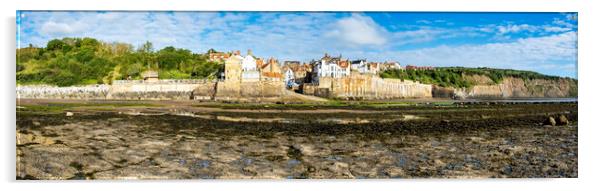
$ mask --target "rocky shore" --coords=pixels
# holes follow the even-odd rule
[[[17,108],[17,179],[202,179],[299,178],[444,178],[577,177],[577,124],[577,103],[499,104],[477,104],[473,105],[455,104],[421,104],[386,107],[349,108],[345,107],[305,106],[283,108],[261,107],[254,108],[198,105],[135,105],[131,104],[89,105],[25,102]],[[554,118],[554,125],[549,122],[549,117]]]

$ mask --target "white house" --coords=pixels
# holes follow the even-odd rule
[[[249,49],[246,56],[242,59],[242,81],[258,81],[260,78],[260,73],[257,67],[257,61],[252,55],[252,53],[250,49]]]
[[[295,81],[295,76],[293,70],[291,68],[287,68],[285,73],[284,76],[284,82],[286,86],[286,87],[291,88],[298,86],[298,85]]]
[[[242,65],[242,70],[245,71],[257,71],[257,67],[256,60],[252,55],[251,50],[248,50],[247,55],[243,58]]]
[[[314,76],[319,77],[329,77],[338,78],[350,75],[351,69],[350,65],[348,60],[343,60],[342,61],[341,56],[337,57],[331,57],[327,54],[325,54],[325,55],[322,59],[318,61],[314,61],[314,66],[312,72],[315,72]]]
[[[351,69],[354,70],[361,72],[359,73],[364,73],[368,71],[368,68],[367,63],[365,59],[360,59],[362,60],[355,60],[351,62]]]
[[[294,73],[291,68],[288,68],[285,73],[284,75],[284,79],[285,83],[288,83],[289,81],[293,81],[295,80],[295,76]]]

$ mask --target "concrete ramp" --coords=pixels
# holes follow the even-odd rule
[[[313,96],[301,94],[295,92],[290,90],[284,90],[284,93],[285,99],[293,99],[302,101],[307,102],[326,102],[330,100],[324,98]]]

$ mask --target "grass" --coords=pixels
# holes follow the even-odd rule
[[[82,108],[82,107],[99,110],[104,110],[121,107],[143,106],[148,107],[155,107],[162,106],[158,104],[142,103],[126,103],[123,102],[119,103],[56,103],[34,104],[21,104],[16,108],[17,112],[24,112],[47,113],[52,114],[61,113],[67,110],[77,108]]]
[[[288,110],[301,109],[379,109],[396,108],[412,106],[449,106],[453,105],[453,101],[444,101],[422,102],[398,101],[376,102],[378,101],[344,101],[333,100],[323,103],[304,103],[282,104],[263,104],[241,103],[217,103],[198,105],[192,105],[198,107],[212,107],[226,109],[279,109],[283,110],[290,109]]]

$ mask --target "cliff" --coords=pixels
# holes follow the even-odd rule
[[[451,88],[437,87],[433,89],[433,97],[448,97],[460,99],[471,98],[554,98],[577,97],[577,90],[578,84],[576,80],[567,78],[547,79],[524,79],[512,77],[504,77],[501,82],[497,84],[485,76],[477,75],[468,75],[463,77],[472,84],[476,84],[468,88]]]

